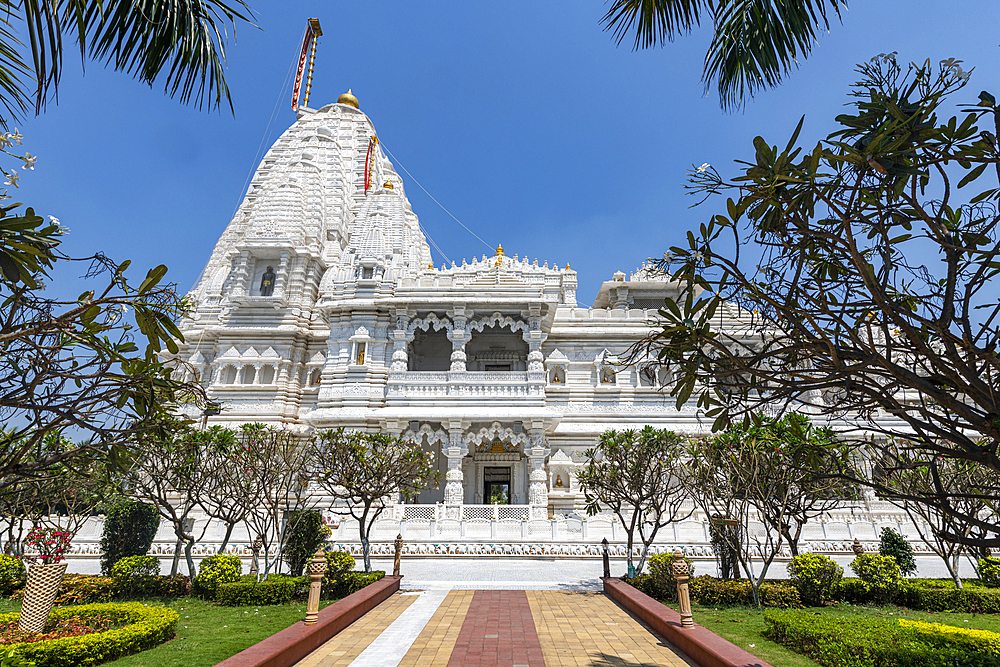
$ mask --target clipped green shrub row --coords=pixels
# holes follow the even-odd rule
[[[108,631],[73,637],[68,637],[32,643],[11,644],[24,659],[34,662],[36,667],[85,667],[102,663],[155,646],[173,637],[179,616],[175,611],[165,607],[149,606],[136,602],[122,603],[102,603],[76,606],[54,610],[49,618],[58,619],[80,616],[84,618],[99,615],[123,626]],[[18,621],[19,613],[0,615],[0,623],[9,623]]]
[[[385,571],[375,571],[368,573],[352,571],[343,574],[341,579],[338,583],[331,591],[330,599],[333,599],[345,597],[385,577]]]
[[[795,651],[808,656],[825,667],[1000,667],[1000,655],[990,648],[992,639],[984,636],[983,631],[974,631],[962,628],[942,629],[935,624],[914,623],[880,618],[854,616],[835,618],[808,611],[782,611],[768,610],[763,614],[766,625],[764,636]]]
[[[689,582],[689,592],[693,603],[711,606],[750,606],[754,605],[752,587],[748,579],[726,580],[704,575],[692,578]],[[765,607],[798,608],[802,607],[798,591],[789,580],[766,580],[760,587],[761,602]],[[645,574],[625,581],[649,596],[661,601],[670,601],[676,598],[676,587],[672,598],[665,594],[662,582],[650,574]]]
[[[893,599],[894,604],[912,609],[928,611],[948,611],[974,613],[1000,613],[1000,590],[986,588],[970,587],[960,589],[936,589],[905,585],[898,590]]]
[[[215,600],[223,605],[230,606],[272,605],[285,604],[291,601],[296,591],[296,582],[293,577],[284,579],[272,580],[257,582],[248,582],[244,581],[220,584],[217,588],[215,594]]]
[[[190,579],[185,575],[165,576],[152,577],[145,581],[141,589],[129,591],[119,588],[114,579],[110,577],[90,575],[66,574],[63,580],[55,601],[56,606],[76,604],[84,604],[115,601],[131,597],[151,597],[174,598],[190,595],[191,591]],[[21,599],[23,590],[17,590],[9,597],[13,599]]]

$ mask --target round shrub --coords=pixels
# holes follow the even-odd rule
[[[885,526],[882,530],[879,552],[883,556],[889,556],[894,559],[902,575],[907,576],[914,574],[917,570],[912,547],[906,539],[898,532]]]
[[[356,560],[349,552],[329,549],[324,552],[327,558],[327,566],[322,583],[322,590],[321,597],[328,599],[332,597],[342,597],[344,588],[344,577],[356,567]]]
[[[0,555],[0,595],[8,596],[14,591],[24,586],[26,579],[26,572],[25,567],[21,559],[5,555]]]
[[[138,555],[142,556],[147,554],[160,524],[160,517],[154,506],[132,500],[124,500],[115,503],[109,510],[104,523],[103,534],[100,545],[102,550],[101,561],[102,574],[109,577],[112,568],[117,561],[124,557]]]
[[[830,558],[819,554],[806,553],[794,557],[787,566],[789,578],[794,582],[799,592],[799,597],[804,604],[811,606],[821,606],[833,587],[840,582],[843,575],[843,569]]]
[[[135,555],[120,559],[112,568],[111,574],[118,592],[122,595],[133,595],[150,591],[160,570],[160,563],[158,558],[154,556],[145,556]]]
[[[212,598],[220,584],[238,582],[242,573],[242,561],[238,556],[227,554],[217,554],[205,558],[200,562],[198,574],[195,578],[193,584],[195,592],[207,598]]]
[[[284,548],[284,557],[292,576],[301,576],[305,566],[319,548],[323,546],[332,533],[331,529],[326,525],[321,512],[314,510],[302,510],[289,513],[288,521],[288,533]]]
[[[877,601],[887,601],[897,592],[903,583],[899,567],[893,557],[873,554],[861,554],[849,565],[872,598]]]
[[[174,610],[165,607],[144,605],[137,602],[123,603],[104,603],[66,607],[53,610],[50,619],[62,619],[77,616],[84,618],[98,615],[107,618],[120,627],[107,631],[72,637],[67,637],[31,643],[19,643],[7,645],[17,650],[19,655],[34,663],[36,667],[87,667],[110,661],[157,645],[173,637],[179,616]],[[0,623],[17,622],[20,613],[0,614]]]
[[[660,596],[667,600],[672,601],[677,599],[677,583],[673,573],[673,553],[652,555],[648,562],[649,576],[650,574],[649,588],[659,595],[652,595],[660,600]],[[690,576],[694,577],[694,563],[685,555],[684,560],[688,565]]]
[[[1000,560],[990,558],[985,559],[979,559],[978,564],[979,578],[984,585],[991,587],[996,587],[1000,586]]]

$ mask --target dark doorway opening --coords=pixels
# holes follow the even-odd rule
[[[484,467],[484,504],[510,504],[511,480],[511,467]]]

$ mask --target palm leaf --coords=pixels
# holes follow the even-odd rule
[[[724,108],[738,108],[761,88],[774,87],[798,62],[798,58],[806,59],[816,39],[815,27],[829,28],[828,10],[839,18],[841,7],[846,7],[846,0],[721,0],[714,9],[715,35],[705,59],[703,77],[706,88],[716,79],[721,103]]]
[[[35,80],[34,103],[36,113],[42,110],[50,97],[55,97],[61,76],[64,34],[69,34],[79,47],[82,59],[93,58],[150,85],[162,77],[166,93],[186,104],[193,101],[198,107],[218,107],[224,99],[233,108],[224,74],[227,36],[225,23],[235,25],[238,20],[252,23],[252,13],[244,0],[0,0],[9,17],[21,13]],[[4,50],[17,41],[11,33],[0,30],[0,92],[10,114],[15,117],[20,115],[17,103],[24,88],[5,86],[4,67],[16,69],[17,60],[8,65]]]
[[[699,12],[702,6],[702,0],[612,0],[612,4],[602,20],[606,30],[612,30],[619,45],[630,32],[635,32],[634,50],[663,44],[677,35],[689,32],[692,27],[699,24]],[[705,3],[711,6],[710,0]]]

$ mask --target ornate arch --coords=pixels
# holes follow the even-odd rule
[[[512,332],[521,331],[525,332],[529,331],[528,323],[503,315],[498,312],[494,312],[493,314],[473,321],[467,325],[467,329],[482,332],[487,326],[498,326],[502,328],[509,328]]]
[[[421,445],[426,437],[427,444],[432,445],[438,443],[443,445],[449,443],[449,437],[446,431],[442,429],[434,430],[429,424],[423,423],[415,433],[413,430],[408,430],[401,435],[401,439],[415,442]]]
[[[506,452],[515,450],[517,445],[521,445],[522,449],[528,444],[528,437],[524,432],[516,433],[510,427],[504,427],[498,422],[494,422],[488,427],[484,427],[475,432],[467,434],[463,439],[465,445],[474,449],[479,449],[478,445],[487,444],[497,441],[510,443],[512,449],[505,447]]]
[[[432,328],[437,331],[443,328],[449,331],[453,330],[453,323],[447,318],[440,318],[434,313],[430,313],[424,318],[416,318],[411,320],[406,330],[408,335],[412,335],[417,328],[427,331]]]

